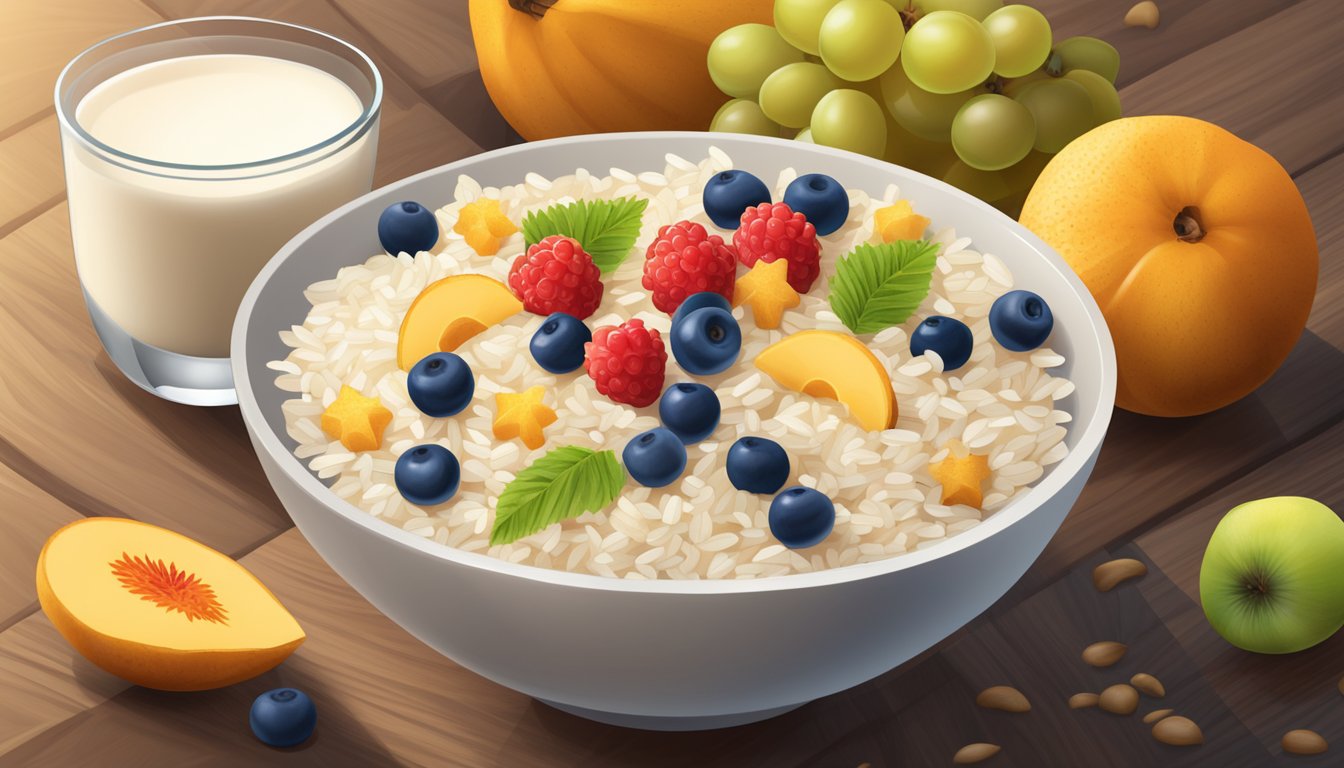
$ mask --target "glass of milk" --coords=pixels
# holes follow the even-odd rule
[[[285,242],[324,214],[371,190],[383,83],[373,62],[359,49],[322,32],[290,24],[243,17],[211,17],[168,22],[129,32],[94,45],[75,58],[60,75],[56,88],[75,260],[92,322],[111,360],[136,384],[164,398],[197,406],[236,403],[228,361],[231,327],[241,298],[259,270]]]

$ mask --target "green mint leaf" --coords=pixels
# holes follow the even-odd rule
[[[641,229],[643,213],[647,206],[647,200],[630,197],[608,200],[580,201],[562,205],[558,204],[527,214],[524,218],[521,226],[528,248],[550,235],[562,235],[575,239],[590,256],[603,274],[613,271],[627,258]]]
[[[837,263],[835,275],[830,282],[829,302],[834,312],[851,331],[857,334],[874,333],[888,327],[905,322],[928,295],[933,271],[936,265],[938,246],[929,242],[904,240],[876,245],[860,244]]]
[[[490,544],[507,544],[540,531],[553,524],[590,512],[600,511],[616,499],[625,483],[625,472],[612,451],[599,451],[573,446],[564,446],[553,449],[521,471],[499,496]]]

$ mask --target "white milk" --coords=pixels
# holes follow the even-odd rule
[[[310,156],[254,170],[167,170],[163,173],[211,178],[169,178],[116,166],[68,137],[63,143],[75,251],[82,285],[99,308],[134,339],[178,353],[203,357],[228,357],[231,326],[241,297],[260,268],[291,237],[323,214],[369,190],[377,142],[376,127],[342,150],[306,166],[294,168],[331,150],[314,151]],[[359,97],[340,79],[319,69],[285,59],[239,54],[211,54],[164,60],[129,69],[94,87],[77,105],[76,120],[96,140],[122,153],[154,161],[203,166],[252,163],[304,152],[358,121],[363,108]]]

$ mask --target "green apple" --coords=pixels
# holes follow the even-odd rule
[[[1344,521],[1326,506],[1312,499],[1297,497],[1274,497],[1244,503],[1230,510],[1217,526],[1207,546],[1200,572],[1200,598],[1208,621],[1222,637],[1239,648],[1260,653],[1290,653],[1309,648],[1332,636],[1344,623]]]

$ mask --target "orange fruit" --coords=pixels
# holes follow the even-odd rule
[[[1212,411],[1246,396],[1267,380],[1284,361],[1304,329],[1314,296],[1319,266],[1318,245],[1306,206],[1291,177],[1271,155],[1212,123],[1181,116],[1143,116],[1110,121],[1073,141],[1046,166],[1027,198],[1019,221],[1056,249],[1087,285],[1105,316],[1115,343],[1118,367],[1117,405],[1128,410],[1156,416],[1188,416]]]

